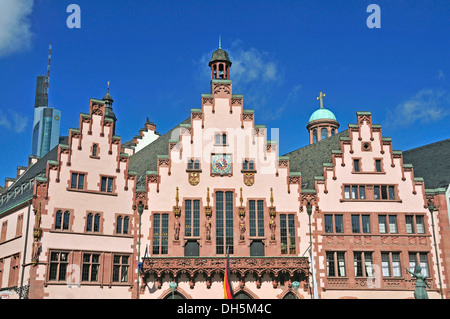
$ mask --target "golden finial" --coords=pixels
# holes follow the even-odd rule
[[[273,188],[270,188],[271,195],[270,199],[271,205],[272,208],[273,206],[273,200],[274,202],[273,193]]]
[[[322,110],[323,106],[323,99],[325,96],[326,95],[322,93],[322,92],[321,90],[319,97],[317,97],[317,100],[320,100],[320,107]]]
[[[242,208],[243,201],[242,190],[242,186],[240,189],[240,205]]]

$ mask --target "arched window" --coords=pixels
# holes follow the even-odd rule
[[[123,234],[128,234],[129,226],[129,217],[125,217],[124,219],[123,230]]]
[[[56,214],[55,227],[55,229],[61,229],[62,219],[62,211],[58,210]]]
[[[317,131],[317,129],[314,129],[313,132],[313,143],[317,142],[318,138]]]
[[[64,212],[62,228],[64,230],[68,230],[69,228],[70,217],[70,213],[67,211],[65,212]]]
[[[94,218],[94,224],[93,231],[95,232],[99,232],[100,230],[100,214],[96,214]]]
[[[336,129],[334,128],[332,128],[331,132],[331,136],[334,136],[336,133]]]
[[[321,138],[322,140],[327,138],[328,136],[328,130],[326,128],[322,128],[321,131]]]
[[[98,145],[97,144],[93,144],[92,152],[92,156],[95,156],[93,157],[97,156],[98,149]]]
[[[93,216],[90,212],[87,216],[86,229],[87,232],[91,232],[92,230]]]
[[[121,216],[119,216],[117,217],[116,226],[116,232],[117,234],[121,234],[122,232],[122,220],[123,220]]]

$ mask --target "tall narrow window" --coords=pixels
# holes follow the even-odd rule
[[[397,216],[395,215],[390,215],[389,218],[389,232],[392,233],[397,233]]]
[[[413,216],[411,215],[406,215],[405,217],[406,229],[406,233],[411,234],[415,233],[414,232],[414,227]]]
[[[424,216],[422,215],[417,215],[416,218],[416,227],[417,233],[421,234],[425,233],[424,220]]]
[[[185,200],[185,236],[193,236],[197,237],[200,236],[200,200]]]
[[[100,214],[96,214],[94,218],[94,224],[93,231],[95,232],[99,232],[100,230],[100,224],[101,220],[100,218]]]
[[[362,225],[363,233],[370,233],[370,215],[362,215]]]
[[[117,234],[121,234],[122,232],[122,226],[123,220],[122,216],[118,216],[116,220],[116,232]]]
[[[396,277],[401,277],[401,269],[400,258],[400,254],[398,253],[392,253],[392,264],[393,276]]]
[[[98,152],[98,144],[93,144],[92,151],[92,156],[96,157]]]
[[[100,263],[100,255],[98,254],[90,254],[84,253],[83,256],[82,280],[82,281],[97,282],[98,282],[99,269]]]
[[[382,233],[387,233],[387,219],[386,215],[379,215],[378,218],[379,228],[379,232]]]
[[[318,140],[317,129],[314,129],[313,132],[313,141],[315,144]]]
[[[333,225],[333,215],[326,215],[324,216],[325,222],[325,232],[328,233],[332,233],[334,232]]]
[[[389,253],[383,253],[381,254],[382,258],[382,271],[383,277],[390,277],[391,272],[390,270],[390,266]]]
[[[127,215],[123,220],[123,234],[128,234],[129,232],[129,218]]]
[[[7,225],[7,221],[4,221],[2,224],[1,234],[0,241],[2,242],[6,241]]]
[[[168,214],[154,214],[153,219],[153,254],[168,254]]]
[[[335,232],[338,233],[342,233],[344,232],[343,227],[343,215],[335,215]]]
[[[228,191],[228,192],[218,191],[214,194],[216,195],[216,254],[225,254],[227,249],[229,249],[229,253],[233,254],[234,250],[233,243],[233,206],[234,208],[233,200],[233,192]]]
[[[360,160],[358,159],[354,159],[354,171],[356,172],[360,172]]]
[[[326,253],[327,271],[327,276],[330,277],[334,277],[336,276],[335,265],[335,253],[333,252],[328,252]]]
[[[16,237],[21,236],[22,234],[23,223],[23,219],[24,215],[23,214],[19,214],[21,215],[18,215],[17,220],[16,233]]]
[[[352,227],[352,232],[355,233],[360,233],[360,226],[359,215],[351,215]]]
[[[388,186],[388,192],[389,200],[395,200],[395,187],[393,186]]]
[[[127,283],[128,281],[129,258],[129,256],[119,255],[114,255],[113,260],[113,268],[112,281],[115,282]]]
[[[296,250],[295,237],[295,220],[293,214],[280,214],[280,236],[281,250],[281,254],[295,254]]]
[[[254,237],[256,236],[260,236],[260,237],[264,236],[264,201],[262,200],[250,200],[249,203],[249,220],[250,232],[250,236]]]
[[[377,159],[376,161],[375,159],[375,164],[376,172],[382,172],[381,161],[382,160]]]
[[[87,216],[86,225],[86,230],[87,232],[91,232],[92,230],[93,220],[93,216],[90,212]]]
[[[49,281],[65,281],[66,279],[66,271],[68,263],[68,252],[51,252],[50,255]]]

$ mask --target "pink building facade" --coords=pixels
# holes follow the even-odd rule
[[[419,265],[428,278],[430,298],[448,298],[449,241],[450,231],[445,191],[425,188],[423,178],[415,177],[412,165],[403,162],[402,152],[393,150],[390,139],[382,136],[380,125],[373,124],[370,112],[357,112],[357,123],[338,133],[339,124],[333,119],[333,132],[322,139],[306,141],[307,146],[281,156],[274,141],[268,140],[269,130],[263,125],[256,124],[254,111],[244,108],[244,96],[232,93],[231,62],[226,52],[219,48],[211,58],[211,93],[201,95],[201,107],[187,112],[187,119],[164,135],[156,134],[156,124],[147,121],[137,137],[124,144],[116,134],[116,120],[109,91],[102,100],[90,99],[89,113],[80,113],[78,129],[70,129],[67,138],[42,159],[30,158],[28,167],[18,167],[16,179],[6,179],[0,202],[0,295],[11,298],[133,298],[150,299],[179,298],[194,299],[207,298],[222,299],[226,255],[230,256],[231,281],[235,298],[271,299],[294,298],[302,299],[373,298],[413,298],[415,281],[406,270]],[[315,116],[314,124],[325,122]],[[431,220],[430,205],[435,209]]]

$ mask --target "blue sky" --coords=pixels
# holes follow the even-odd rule
[[[102,98],[110,81],[110,92],[115,101],[113,107],[118,119],[116,132],[125,142],[137,135],[147,117],[157,125],[157,132],[164,133],[188,117],[190,108],[201,108],[201,93],[209,93],[210,72],[207,65],[213,51],[217,49],[219,34],[232,62],[233,94],[244,94],[244,108],[255,109],[255,123],[279,129],[280,155],[308,145],[307,124],[309,117],[320,105],[316,98],[321,90],[325,93],[324,106],[334,112],[344,131],[349,123],[356,123],[356,111],[370,111],[374,122],[382,125],[382,135],[392,137],[394,149],[405,150],[449,138],[450,101],[449,28],[450,2],[441,0],[419,1],[326,1],[320,0],[286,1],[174,1],[0,0],[0,166],[0,186],[6,177],[15,177],[17,165],[26,166],[31,145],[33,111],[36,76],[46,73],[48,44],[53,41],[52,63],[49,96],[49,105],[61,110],[61,135],[67,135],[69,128],[78,127],[79,112],[88,112],[90,98]],[[77,4],[81,9],[81,28],[68,29],[66,22],[69,15],[66,11],[69,4]],[[366,22],[369,14],[366,9],[372,2],[381,8],[381,28],[368,29]]]

